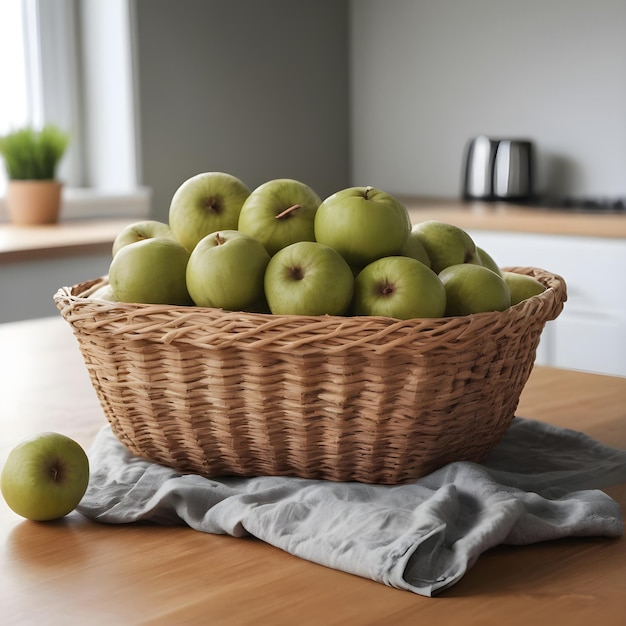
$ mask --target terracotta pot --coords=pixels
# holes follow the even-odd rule
[[[11,222],[17,225],[31,225],[56,223],[59,217],[61,202],[62,183],[49,180],[9,180],[7,190],[7,209]]]

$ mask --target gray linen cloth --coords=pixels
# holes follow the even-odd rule
[[[500,544],[520,545],[570,536],[621,536],[624,529],[620,505],[599,489],[626,481],[626,451],[610,448],[579,432],[517,417],[507,433],[483,463],[455,462],[409,484],[393,486],[274,477],[209,479],[182,473],[135,457],[117,441],[108,426],[100,431],[90,451],[91,475],[88,489],[77,510],[92,520],[113,524],[148,521],[160,524],[185,524],[199,531],[237,536],[250,535],[304,559],[426,596],[434,595],[457,583],[483,552]]]

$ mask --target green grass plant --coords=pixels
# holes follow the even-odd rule
[[[69,135],[53,125],[46,125],[40,131],[29,127],[18,129],[0,137],[0,155],[3,157],[8,178],[12,180],[55,180],[57,167],[69,144]]]

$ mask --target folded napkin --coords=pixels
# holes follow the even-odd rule
[[[90,451],[91,475],[88,489],[77,510],[95,521],[118,524],[143,520],[163,524],[185,524],[199,531],[237,536],[251,535],[301,558],[426,596],[436,595],[458,581],[483,552],[499,544],[525,544],[571,536],[620,536],[624,529],[619,505],[599,489],[626,481],[626,451],[608,447],[579,432],[517,417],[507,433],[483,463],[455,462],[409,484],[390,486],[277,477],[209,479],[182,473],[135,457],[117,441],[108,426],[99,432]]]

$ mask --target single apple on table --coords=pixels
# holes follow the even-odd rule
[[[444,316],[446,305],[446,296],[444,287],[438,276],[422,262],[408,256],[389,256],[374,261],[365,267],[356,277],[352,312],[356,315],[385,316],[400,319],[427,318],[436,318]]]
[[[121,230],[117,235],[112,246],[112,257],[123,247],[128,244],[154,237],[169,237],[173,239],[174,236],[168,224],[155,220],[143,220],[128,225]]]
[[[337,250],[351,266],[362,267],[381,257],[400,254],[411,230],[411,221],[406,207],[390,194],[376,188],[368,187],[353,187],[341,190],[331,195],[322,202],[317,211],[314,224],[316,241]]]
[[[264,280],[265,295],[271,313],[289,315],[343,315],[347,310],[351,302],[354,286],[354,277],[350,267],[342,256],[335,250],[318,242],[300,241],[279,250],[271,259],[266,269]]]
[[[470,235],[464,230],[452,224],[436,220],[426,220],[415,224],[414,231],[424,247],[430,260],[430,267],[438,274],[448,266],[466,263],[476,263],[476,246]]]
[[[286,246],[299,241],[314,241],[314,220],[317,209],[321,202],[320,197],[307,185],[294,179],[276,179],[267,182],[254,189],[243,204],[239,217],[237,229],[261,242],[271,256]]]
[[[9,507],[20,516],[37,521],[60,519],[76,508],[86,491],[90,473],[88,457],[82,447],[76,441],[60,433],[46,432],[36,434],[19,443],[9,454],[2,470],[0,481],[1,491]]]
[[[221,172],[206,172],[195,175],[183,182],[173,195],[169,210],[169,225],[176,239],[190,252],[204,236],[220,230],[237,229],[241,208],[249,193],[247,186],[238,178],[230,174]]]
[[[109,281],[115,299],[120,302],[138,303],[184,305],[194,304],[186,287],[186,269],[190,254],[182,245],[173,239],[155,237],[127,245],[121,248],[112,260],[109,269]]]
[[[459,316],[484,312],[503,311],[511,305],[511,298],[508,287],[503,278],[491,270],[483,266],[469,263],[462,263],[447,267],[439,273],[439,277],[445,288],[446,294],[446,316]]]
[[[542,283],[535,278],[531,276],[508,271],[503,271],[502,276],[509,289],[511,300],[511,305],[517,304],[529,298],[544,292],[546,288]]]
[[[186,270],[186,281],[189,294],[196,305],[231,310],[250,310],[258,308],[264,297],[263,279],[270,257],[264,246],[254,238],[236,230],[221,230],[206,236],[197,244],[190,256]]]

